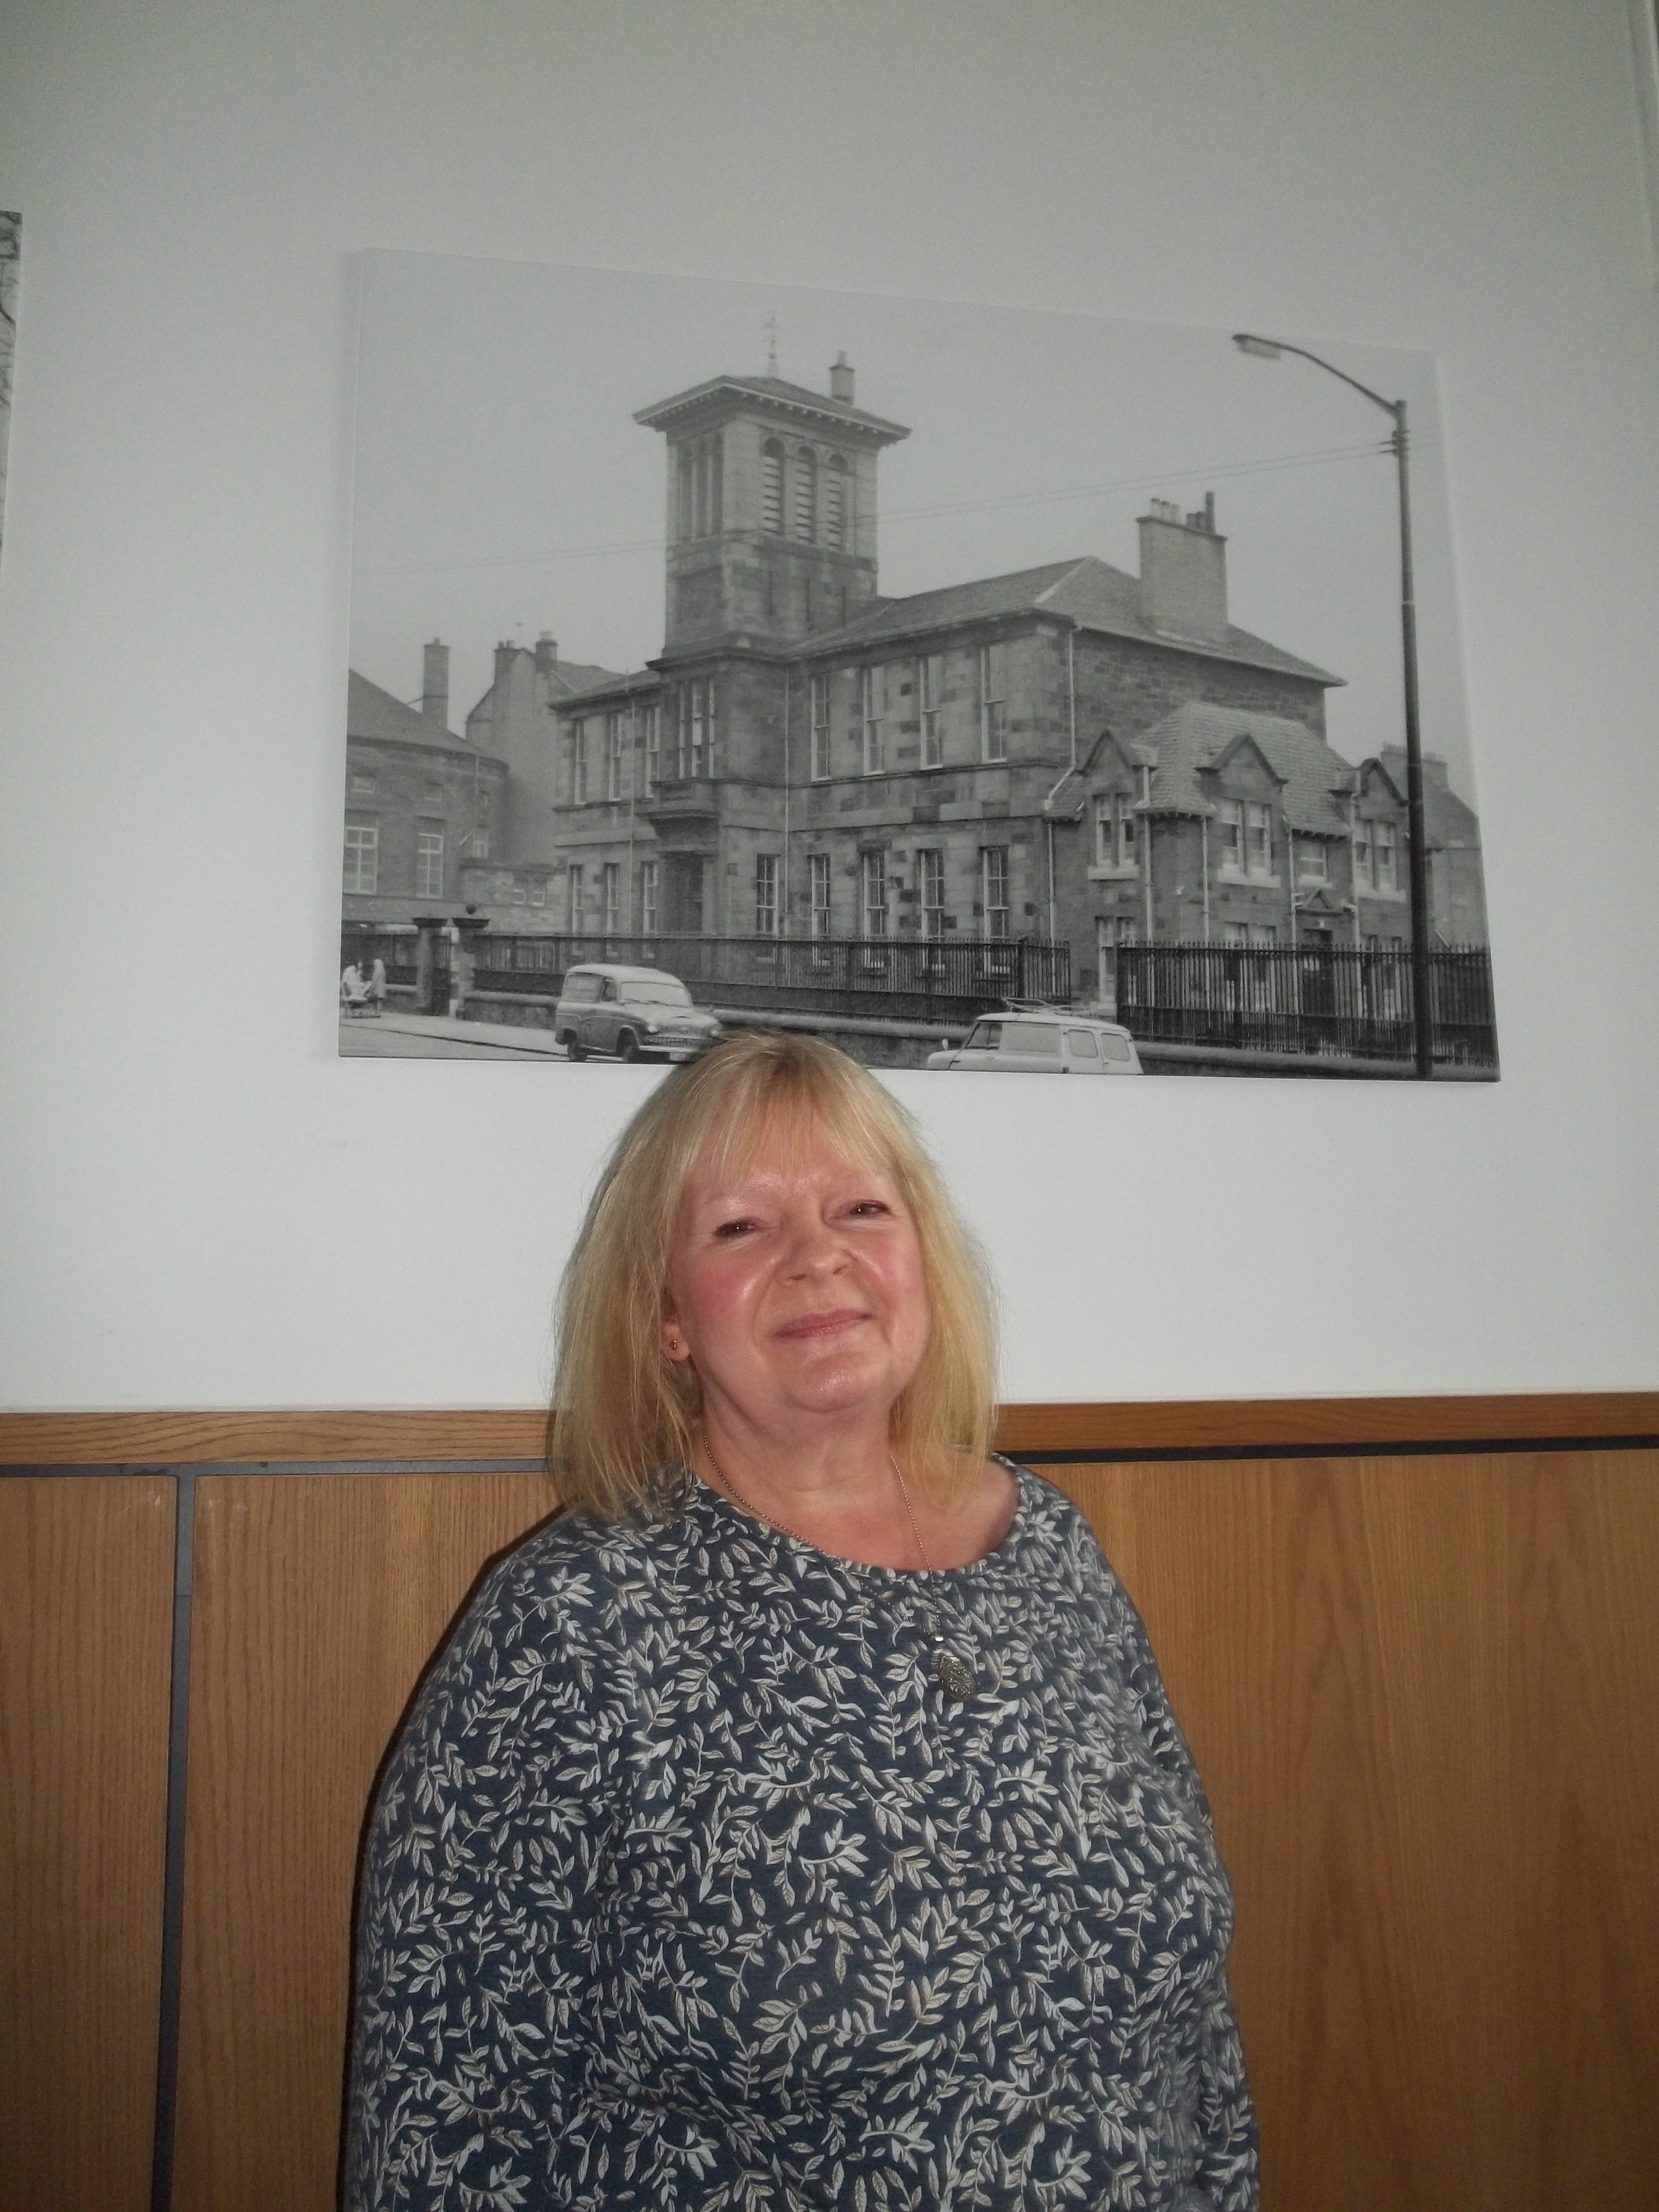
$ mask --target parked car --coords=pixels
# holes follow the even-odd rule
[[[985,1016],[976,1022],[963,1045],[934,1052],[926,1060],[927,1069],[1000,1072],[1073,1073],[1097,1075],[1126,1075],[1143,1073],[1130,1031],[1116,1024],[1056,1008],[1020,1007],[1003,1015]]]
[[[684,983],[668,973],[650,968],[615,964],[580,964],[567,970],[555,1012],[554,1034],[572,1060],[580,1061],[593,1051],[613,1054],[626,1060],[690,1059],[721,1034],[719,1019],[696,1008]]]

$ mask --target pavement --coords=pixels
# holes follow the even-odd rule
[[[515,1060],[567,1060],[568,1055],[544,1028],[489,1021],[422,1015],[392,1006],[377,1016],[342,1017],[339,1024],[340,1055],[448,1058],[490,1056]],[[965,1025],[956,1024],[948,1031],[941,1026],[865,1018],[825,1020],[823,1017],[713,1006],[708,1009],[730,1027],[757,1022],[770,1027],[902,1040],[932,1048],[951,1037],[959,1042]]]
[[[441,1016],[427,1016],[390,1008],[378,1016],[342,1017],[339,1023],[340,1056],[388,1056],[409,1058],[462,1058],[497,1057],[504,1060],[566,1061],[567,1054],[545,1030]]]
[[[343,1057],[457,1058],[568,1063],[568,1055],[543,1029],[481,1020],[427,1016],[391,1007],[380,1015],[339,1020],[339,1052]],[[1147,1074],[1269,1076],[1297,1078],[1412,1079],[1415,1073],[1410,1063],[1142,1042],[1139,1050]],[[858,1019],[828,1024],[786,1012],[761,1016],[769,1025],[924,1037],[936,1042],[939,1033],[915,1024]],[[1497,1079],[1497,1069],[1446,1065],[1434,1069],[1436,1081],[1490,1081]],[[725,1021],[738,1025],[757,1018],[756,1009],[713,1008]]]

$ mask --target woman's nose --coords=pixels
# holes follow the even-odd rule
[[[805,1275],[832,1270],[844,1256],[843,1243],[832,1227],[817,1218],[806,1218],[793,1226],[786,1258],[786,1265],[792,1274]]]

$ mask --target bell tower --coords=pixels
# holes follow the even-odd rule
[[[667,540],[665,658],[702,653],[727,647],[786,647],[850,621],[875,599],[877,588],[877,463],[881,450],[910,434],[906,428],[859,409],[854,403],[854,371],[842,353],[830,369],[827,397],[774,375],[717,377],[637,413],[635,422],[662,432],[667,443]]]

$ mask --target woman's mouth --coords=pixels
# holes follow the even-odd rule
[[[780,1326],[775,1333],[780,1338],[798,1340],[825,1337],[842,1333],[863,1322],[868,1316],[863,1310],[852,1309],[836,1309],[802,1315]]]

